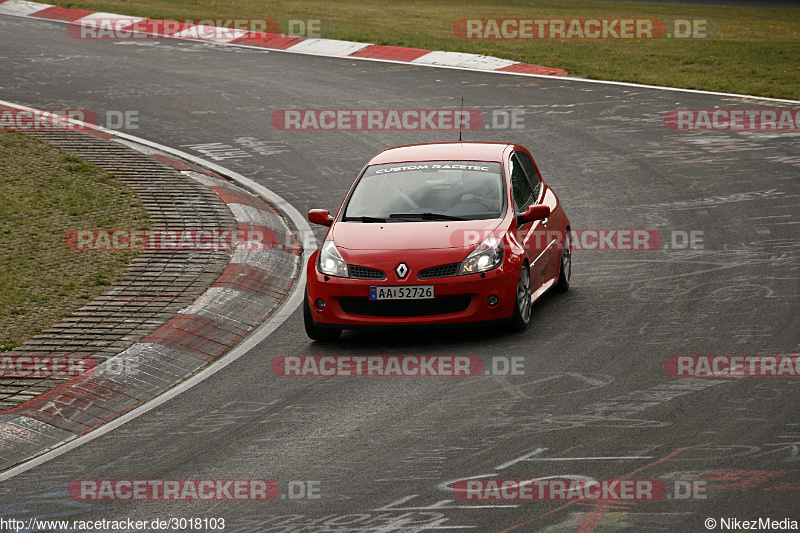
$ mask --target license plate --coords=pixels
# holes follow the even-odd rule
[[[420,285],[418,286],[370,286],[369,300],[395,300],[418,299],[434,299],[434,285]]]

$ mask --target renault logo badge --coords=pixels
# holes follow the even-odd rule
[[[409,270],[406,264],[404,263],[400,263],[396,269],[396,272],[399,278],[404,278],[408,275]]]

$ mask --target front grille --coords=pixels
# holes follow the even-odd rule
[[[458,295],[419,300],[373,300],[357,298],[342,298],[339,303],[344,312],[352,315],[382,317],[414,317],[456,313],[464,311],[469,305],[471,300],[469,295]]]
[[[348,265],[348,273],[350,278],[365,279],[373,279],[378,280],[385,279],[386,277],[385,273],[381,270],[360,266]]]
[[[421,270],[418,275],[418,279],[425,279],[447,277],[455,276],[458,273],[461,263],[453,263],[449,264],[432,267]]]

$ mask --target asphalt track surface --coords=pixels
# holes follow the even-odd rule
[[[788,106],[721,96],[268,52],[175,41],[114,42],[73,40],[60,23],[0,17],[0,98],[35,107],[139,111],[139,129],[128,133],[206,157],[191,146],[218,142],[241,150],[242,156],[216,161],[274,190],[303,212],[312,207],[335,210],[363,163],[382,148],[405,143],[454,140],[451,132],[284,132],[271,127],[271,112],[285,108],[455,108],[463,95],[466,108],[484,111],[524,109],[524,129],[467,131],[466,140],[515,141],[528,147],[565,205],[574,228],[657,228],[670,245],[673,232],[703,231],[702,250],[576,252],[570,292],[548,296],[536,303],[530,329],[521,335],[479,328],[453,332],[345,333],[337,345],[311,343],[305,335],[299,310],[260,345],[215,375],[158,408],[85,445],[10,479],[0,485],[0,517],[82,519],[224,517],[227,531],[377,531],[436,531],[594,531],[629,530],[704,531],[705,518],[799,519],[800,403],[796,378],[677,378],[667,375],[662,364],[671,355],[775,355],[800,353],[798,299],[800,262],[798,182],[799,133],[685,133],[666,129],[662,114],[676,108]],[[532,479],[552,476],[623,477],[707,482],[705,498],[671,499],[642,503],[462,502],[453,497],[452,482],[460,478]],[[492,357],[524,357],[524,374],[467,378],[280,378],[270,371],[270,361],[278,355],[476,355],[491,367]],[[71,500],[65,488],[72,479],[275,479],[285,495],[291,481],[319,481],[319,498],[247,502],[86,502]]]

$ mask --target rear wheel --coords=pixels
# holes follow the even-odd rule
[[[528,264],[524,263],[521,268],[516,293],[516,298],[514,311],[511,321],[511,329],[518,331],[523,331],[528,327],[531,317],[531,293],[530,270]]]
[[[565,292],[569,289],[571,276],[571,256],[572,252],[571,247],[571,237],[569,227],[565,231],[564,248],[561,253],[561,262],[558,282],[556,286],[556,291],[561,292]]]
[[[307,294],[304,297],[303,310],[305,331],[310,339],[317,341],[335,341],[340,337],[342,330],[337,328],[323,328],[315,325],[312,318]]]

